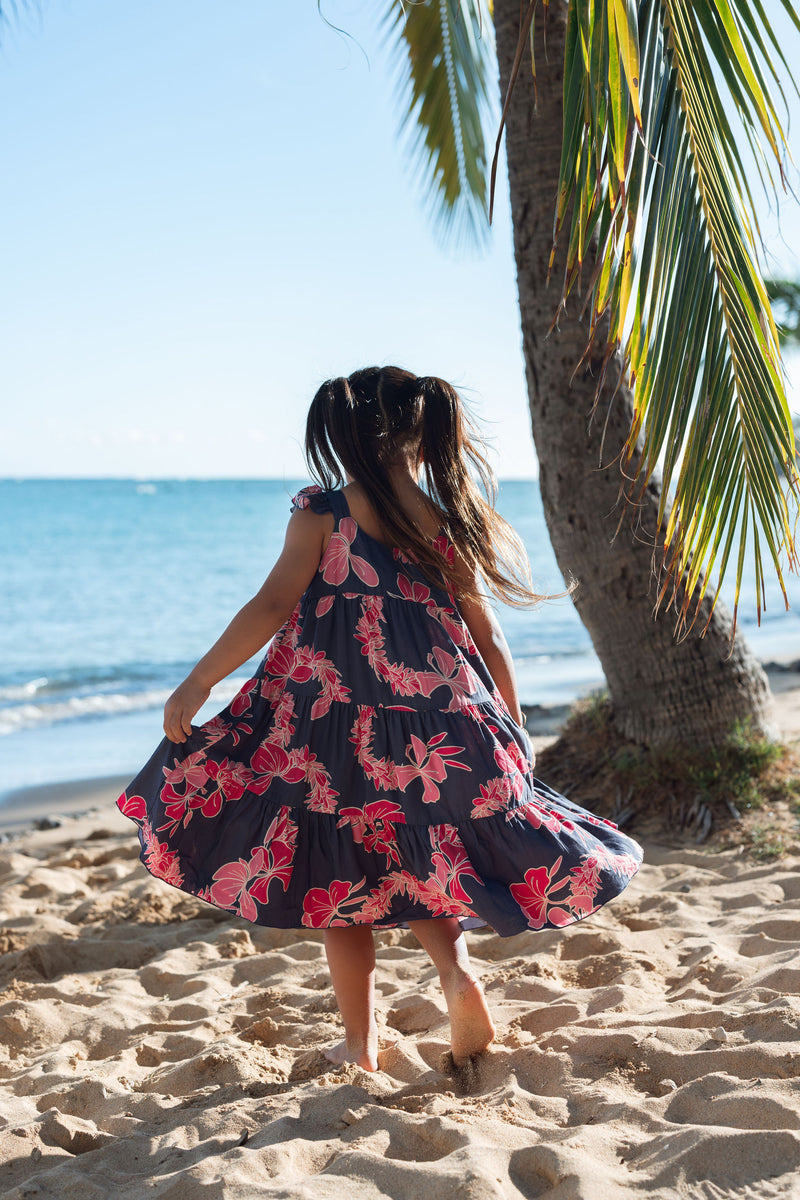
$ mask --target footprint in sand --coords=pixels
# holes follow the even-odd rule
[[[424,1032],[437,1027],[447,1021],[447,1011],[428,997],[412,996],[395,1003],[394,1007],[387,1013],[386,1020],[390,1027],[404,1034]]]

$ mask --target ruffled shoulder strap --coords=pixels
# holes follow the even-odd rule
[[[318,484],[312,484],[300,490],[292,499],[291,510],[311,508],[317,514],[332,513],[338,518],[348,515],[347,505],[341,490],[324,491]]]
[[[317,513],[326,513],[332,511],[331,500],[331,493],[325,491],[316,483],[302,488],[291,500],[291,511],[299,510],[310,508]]]

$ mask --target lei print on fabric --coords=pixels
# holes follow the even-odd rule
[[[378,677],[388,683],[393,693],[408,696],[421,695],[429,698],[438,687],[445,686],[451,690],[452,698],[447,711],[461,707],[480,685],[480,681],[468,663],[450,653],[440,646],[434,646],[427,657],[430,670],[415,670],[402,663],[390,662],[386,653],[381,624],[385,621],[382,598],[375,596],[361,596],[362,613],[356,625],[355,639],[363,644],[361,651]]]
[[[324,492],[315,485],[296,496],[295,507],[333,513],[337,522],[312,584],[269,646],[265,659],[228,707],[179,745],[164,741],[117,804],[139,827],[143,862],[153,875],[227,911],[269,926],[322,928],[360,923],[388,926],[429,917],[481,918],[502,933],[561,926],[581,919],[618,894],[638,869],[640,848],[609,821],[590,814],[535,779],[528,736],[514,723],[469,634],[451,590],[430,583],[411,556],[361,534],[341,492]],[[454,549],[442,532],[433,544],[452,562]]]
[[[356,746],[356,757],[367,778],[371,780],[377,789],[405,791],[409,783],[418,777],[423,780],[423,790],[422,799],[424,803],[435,803],[441,795],[437,784],[445,780],[448,767],[471,771],[468,764],[445,761],[450,757],[463,752],[463,747],[440,745],[447,733],[438,733],[426,743],[412,733],[410,743],[406,748],[406,756],[415,760],[412,764],[397,764],[387,758],[378,758],[371,753],[372,726],[375,710],[365,705],[359,713],[350,739]]]

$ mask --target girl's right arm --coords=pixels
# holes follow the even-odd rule
[[[221,636],[169,698],[165,706],[163,727],[166,735],[173,742],[182,743],[192,731],[191,720],[208,697],[213,686],[248,660],[272,638],[290,616],[318,569],[326,536],[332,529],[331,514],[318,514],[309,508],[295,511],[288,522],[284,547],[274,567],[257,593],[236,615]]]
[[[458,601],[459,611],[484,662],[513,719],[518,725],[522,725],[524,720],[519,703],[513,659],[503,631],[487,597],[481,595],[474,598],[459,596]]]

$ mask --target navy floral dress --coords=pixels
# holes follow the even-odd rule
[[[335,515],[336,526],[313,581],[273,641],[260,667],[227,708],[178,745],[165,739],[117,804],[138,825],[144,866],[157,878],[250,921],[272,927],[389,926],[424,918],[458,917],[465,926],[486,923],[501,935],[574,923],[620,894],[641,865],[642,849],[611,822],[592,815],[533,778],[533,752],[526,732],[514,722],[473,642],[452,594],[432,584],[408,556],[366,535],[352,519],[343,493],[311,486],[297,494],[292,506]],[[452,555],[451,543],[440,533],[438,548]]]

